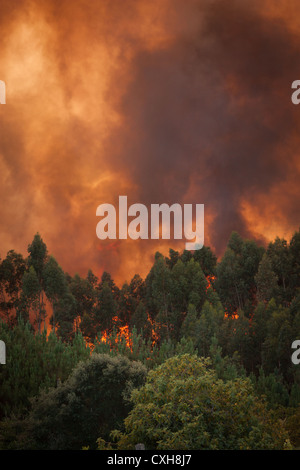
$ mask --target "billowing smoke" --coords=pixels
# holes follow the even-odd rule
[[[0,252],[2,257],[12,248],[24,253],[36,232],[41,234],[48,247],[65,270],[84,275],[90,267],[99,275],[103,270],[110,271],[119,283],[137,273],[145,276],[156,250],[167,253],[169,248],[184,249],[184,241],[99,241],[96,236],[96,207],[105,202],[117,204],[119,195],[128,195],[128,203],[182,203],[205,203],[205,243],[221,255],[233,230],[264,243],[278,235],[288,238],[299,226],[299,138],[300,108],[291,104],[291,82],[300,78],[298,21],[300,6],[298,2],[243,1],[225,0],[153,0],[99,0],[92,2],[85,0],[23,0],[2,0],[0,6],[0,79],[7,83],[6,105],[0,107],[0,215],[1,219]]]

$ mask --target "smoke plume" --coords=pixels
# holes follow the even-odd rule
[[[2,0],[0,6],[0,79],[5,81],[7,89],[6,105],[0,107],[0,221],[0,253],[3,258],[11,248],[24,254],[35,233],[39,232],[51,252],[66,271],[85,275],[90,267],[98,276],[106,269],[120,283],[131,278],[136,273],[147,274],[156,250],[168,253],[168,248],[183,249],[185,242],[140,240],[100,241],[96,236],[96,207],[103,203],[117,204],[119,195],[127,195],[129,204],[176,203],[205,204],[205,242],[221,256],[232,230],[263,244],[277,236],[289,238],[299,225],[299,164],[300,109],[291,103],[291,82],[300,78],[299,57],[299,2],[272,2],[268,0],[191,0],[187,2],[180,0],[96,0],[41,0]]]

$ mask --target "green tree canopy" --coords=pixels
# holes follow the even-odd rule
[[[131,407],[128,399],[134,387],[138,387],[145,381],[146,369],[141,363],[132,361],[122,356],[111,357],[104,354],[94,354],[90,359],[79,363],[67,380],[47,392],[43,392],[33,402],[32,409],[28,417],[23,423],[22,442],[18,444],[27,449],[56,449],[60,450],[81,449],[84,445],[95,449],[97,437],[108,438],[109,432],[114,428],[120,428]]]
[[[258,301],[269,301],[275,295],[277,286],[277,277],[273,270],[271,261],[268,255],[265,253],[262,258],[260,262],[258,267],[258,271],[255,276],[255,281],[257,288],[257,297]]]
[[[274,424],[271,416],[262,401],[255,397],[250,381],[245,379],[230,380],[226,382],[216,378],[215,372],[211,370],[209,360],[186,354],[173,357],[148,374],[146,384],[132,393],[133,409],[125,420],[125,433],[117,432],[113,434],[118,441],[118,448],[123,449],[132,449],[136,443],[140,442],[144,443],[147,449],[171,450],[216,449],[282,449],[287,439],[287,434]]]

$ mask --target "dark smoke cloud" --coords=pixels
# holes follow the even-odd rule
[[[123,101],[123,114],[128,117],[121,154],[117,154],[117,161],[123,161],[140,183],[141,195],[148,203],[154,199],[182,201],[188,193],[192,179],[197,181],[194,200],[204,202],[208,211],[212,210],[216,214],[210,239],[220,254],[223,250],[231,231],[236,229],[244,235],[251,236],[255,227],[249,227],[240,210],[241,199],[246,199],[254,203],[257,195],[268,194],[274,185],[289,180],[296,165],[287,166],[284,159],[295,158],[285,146],[284,155],[281,148],[298,130],[298,118],[292,108],[290,98],[290,83],[297,74],[297,59],[299,52],[297,41],[282,21],[269,21],[249,6],[250,2],[207,2],[207,9],[199,14],[199,30],[190,36],[179,36],[168,49],[146,53],[142,50],[135,60],[135,77]],[[289,205],[295,207],[297,201],[289,200]],[[278,205],[280,211],[281,201],[269,201]],[[297,221],[292,219],[288,222],[293,226]],[[128,128],[131,133],[128,140]]]
[[[184,243],[145,241],[101,241],[96,238],[96,207],[103,202],[117,203],[118,195],[127,194],[129,203],[200,203],[205,203],[205,244],[209,244],[221,255],[233,230],[264,243],[277,235],[289,237],[299,224],[299,110],[291,102],[291,82],[299,77],[299,36],[297,32],[297,14],[292,14],[284,2],[254,1],[206,1],[158,0],[151,2],[136,0],[122,1],[50,0],[28,2],[1,1],[0,10],[1,44],[0,78],[7,83],[7,105],[0,108],[1,232],[1,256],[11,247],[24,252],[35,232],[40,231],[50,250],[67,271],[85,274],[90,266],[98,275],[104,270],[110,271],[120,283],[137,272],[145,276],[156,249],[166,252],[170,246],[183,250]],[[299,13],[300,6],[293,1],[294,13]]]

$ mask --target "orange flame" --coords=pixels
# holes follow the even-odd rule
[[[239,318],[239,314],[238,314],[237,310],[233,313],[231,314],[227,312],[229,311],[225,310],[225,313],[224,318],[238,319]]]
[[[209,288],[213,288],[214,290],[213,285],[213,280],[214,282],[216,278],[217,277],[213,275],[210,275],[206,276],[207,283],[206,290],[206,292]]]
[[[118,326],[118,331],[117,336],[115,340],[116,343],[121,342],[124,337],[126,342],[127,347],[131,349],[132,351],[132,342],[128,324],[124,326]],[[109,332],[105,329],[102,333],[101,342],[108,343],[109,339]],[[116,326],[119,322],[119,319],[116,315],[112,319]]]
[[[151,318],[149,314],[148,314],[147,318],[150,324],[151,324],[151,328],[152,346],[154,346],[159,340],[159,336],[157,332],[155,330],[155,323]]]

